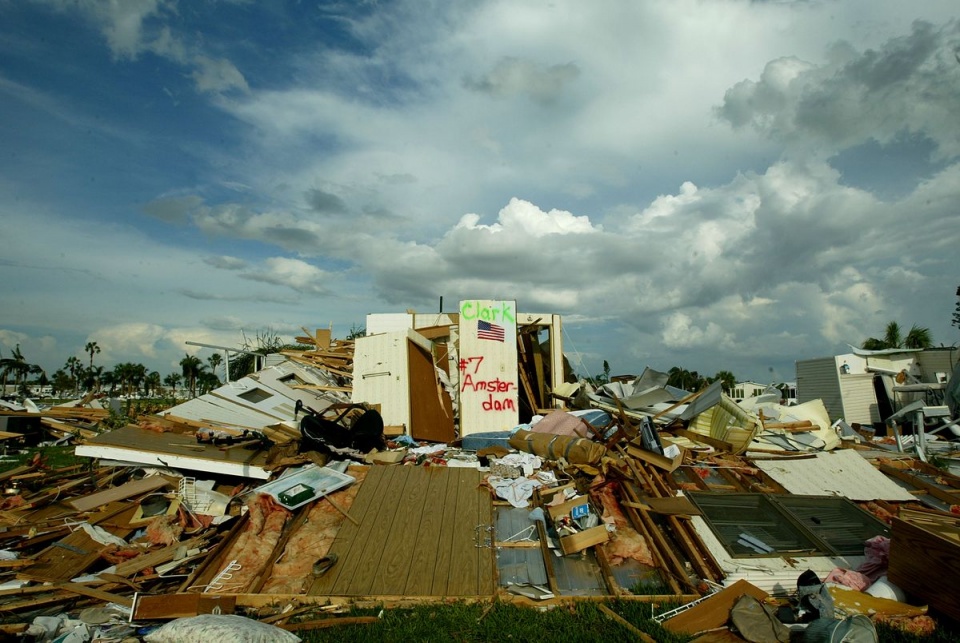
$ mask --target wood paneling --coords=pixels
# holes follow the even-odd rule
[[[908,595],[925,602],[955,620],[960,621],[960,604],[953,589],[960,574],[960,543],[952,542],[950,538],[901,519],[893,518],[888,576],[890,581],[905,591]],[[954,527],[952,531],[957,534],[960,530]]]
[[[475,469],[436,467],[381,466],[372,468],[361,488],[350,511],[360,525],[344,522],[329,552],[338,556],[338,562],[331,570],[314,582],[309,592],[313,595],[348,596],[441,596],[460,597],[489,596],[494,593],[494,549],[485,543],[492,540],[492,506],[488,491],[480,487],[481,475]]]
[[[409,433],[414,439],[448,443],[455,439],[452,402],[448,393],[439,384],[434,364],[432,352],[412,342],[407,341],[408,354],[410,409],[410,422]]]

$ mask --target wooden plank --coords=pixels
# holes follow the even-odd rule
[[[449,476],[445,480],[445,487],[442,494],[437,497],[443,508],[442,513],[444,517],[440,527],[436,552],[436,560],[430,594],[435,595],[448,595],[447,587],[451,571],[451,561],[454,545],[455,520],[459,490],[456,484],[451,484]],[[447,477],[460,470],[446,470]]]
[[[389,544],[381,556],[379,568],[368,593],[377,595],[390,594],[404,594],[411,571],[411,553],[416,545],[421,527],[423,514],[431,510],[427,505],[427,493],[431,479],[438,477],[435,472],[439,468],[402,467],[408,474],[404,483],[403,494],[398,503],[397,512],[390,528]]]
[[[312,595],[344,595],[349,581],[357,566],[364,542],[359,535],[362,527],[367,520],[376,521],[380,506],[380,493],[388,487],[397,467],[372,467],[363,482],[351,509],[351,514],[358,520],[360,526],[348,521],[341,524],[329,553],[337,555],[338,563],[313,583],[308,593]]]
[[[165,486],[172,486],[171,482],[163,476],[157,475],[130,481],[119,486],[69,500],[68,504],[78,511],[85,512],[107,504],[111,502],[118,501],[155,491]]]
[[[671,429],[671,432],[679,436],[685,437],[693,441],[711,446],[721,451],[733,452],[737,451],[731,443],[706,435],[685,429]],[[784,451],[781,450],[777,451],[769,451],[779,453]],[[752,452],[758,449],[751,449]]]
[[[430,467],[427,471],[428,485],[426,494],[430,501],[430,507],[422,513],[416,541],[409,551],[410,559],[410,571],[405,589],[402,594],[413,596],[426,596],[431,594],[438,557],[436,553],[441,546],[440,535],[442,526],[449,517],[445,513],[444,503],[438,503],[436,499],[444,497],[448,476],[444,468]]]
[[[59,583],[55,587],[69,592],[92,598],[110,603],[115,603],[127,607],[132,607],[133,603],[132,598],[116,594],[100,589],[76,583]]]
[[[351,557],[357,561],[343,593],[350,595],[370,595],[370,589],[380,573],[382,556],[387,542],[394,534],[393,529],[407,482],[413,467],[384,467],[390,470],[389,481],[385,487],[381,486],[381,492],[378,496],[379,508],[373,520],[364,520],[359,527],[358,541],[363,543],[362,551],[355,553],[351,551]],[[337,587],[344,586],[338,582]]]
[[[202,545],[206,540],[201,537],[195,537],[183,542],[178,542],[163,548],[145,553],[137,557],[119,564],[114,572],[119,576],[128,577],[149,567],[153,567],[173,560],[180,548],[191,549]]]
[[[18,579],[51,582],[66,581],[79,575],[99,559],[100,553],[107,547],[91,539],[84,530],[76,530],[43,551],[37,556],[35,565],[17,575]]]
[[[133,620],[149,620],[172,619],[212,613],[217,609],[217,613],[230,614],[234,612],[237,596],[209,594],[164,594],[162,595],[136,595],[133,606]]]
[[[454,524],[451,543],[451,552],[449,573],[445,593],[452,596],[474,596],[480,594],[478,585],[479,571],[479,559],[477,553],[477,545],[483,543],[486,538],[494,539],[493,531],[486,531],[485,527],[477,524],[479,496],[477,488],[479,481],[479,472],[473,469],[460,468],[456,470],[456,482],[451,485],[457,489],[457,505],[452,517]]]
[[[954,492],[943,489],[914,475],[884,463],[880,463],[879,470],[885,474],[901,480],[925,492],[943,502],[949,505],[960,504],[960,497]]]

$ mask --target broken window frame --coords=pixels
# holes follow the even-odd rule
[[[840,556],[863,555],[863,542],[877,535],[889,535],[889,527],[846,498],[834,496],[804,496],[782,494],[688,492],[688,496],[701,511],[703,519],[729,554],[735,558],[748,558],[786,556]],[[761,547],[750,547],[740,540],[744,534],[760,541]],[[771,550],[765,553],[763,544]]]

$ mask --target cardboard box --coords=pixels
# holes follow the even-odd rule
[[[601,525],[587,529],[575,534],[560,537],[560,541],[561,549],[565,555],[576,553],[594,545],[601,544],[609,540],[609,533],[604,523]]]
[[[581,551],[589,547],[606,542],[610,538],[605,524],[601,521],[597,526],[581,530],[574,534],[560,535],[559,539],[562,552],[567,555]],[[567,516],[575,518],[587,512],[594,514],[599,518],[601,514],[595,507],[588,496],[584,495],[567,501],[559,505],[546,507],[547,513],[554,525],[561,519]]]

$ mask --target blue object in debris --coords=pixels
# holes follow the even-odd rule
[[[507,449],[512,449],[509,444],[509,439],[513,431],[507,431],[498,431],[474,433],[463,437],[462,444],[462,449],[470,451],[476,451],[485,448],[497,446],[503,447]]]

